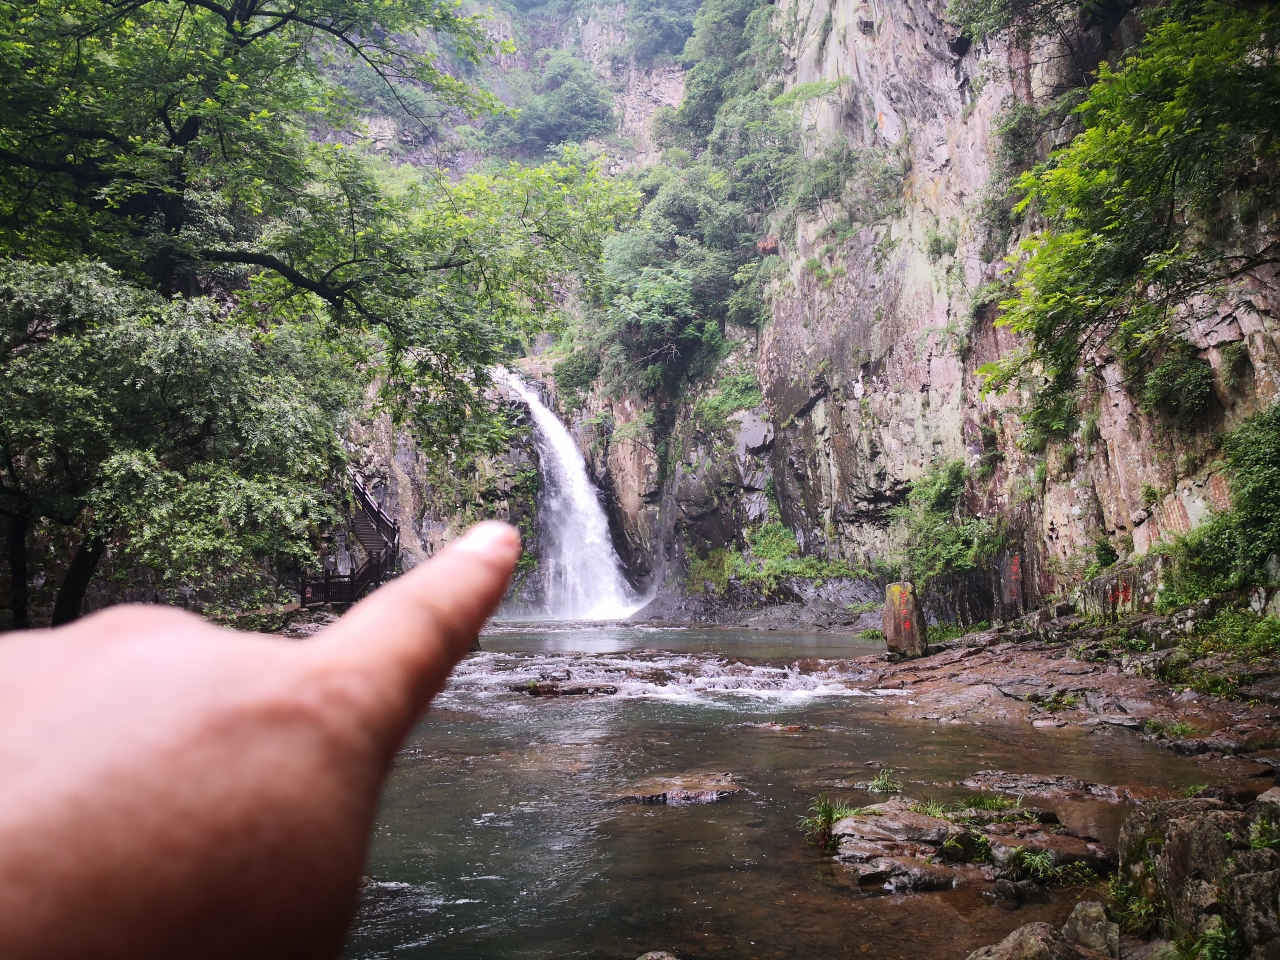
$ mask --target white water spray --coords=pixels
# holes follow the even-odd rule
[[[564,425],[540,400],[536,392],[516,376],[504,370],[494,370],[494,377],[512,390],[528,405],[534,424],[534,441],[538,451],[543,481],[539,509],[543,548],[540,560],[547,609],[552,617],[582,619],[622,619],[640,606],[622,575],[620,562],[610,540],[608,522],[595,487],[587,475],[584,459]]]

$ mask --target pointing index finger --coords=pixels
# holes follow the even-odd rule
[[[401,731],[414,721],[428,700],[442,687],[451,669],[466,651],[504,594],[521,551],[518,532],[507,524],[490,521],[476,526],[430,561],[380,588],[314,640],[315,651],[327,660],[326,666],[353,672],[371,684],[373,719]]]

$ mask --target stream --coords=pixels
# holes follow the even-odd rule
[[[864,805],[882,799],[855,788],[881,765],[893,768],[909,796],[956,800],[970,792],[954,784],[979,769],[1070,775],[1101,783],[1181,787],[1196,781],[1198,771],[1189,762],[1121,730],[1034,729],[1024,724],[959,725],[895,719],[885,714],[886,700],[908,693],[867,689],[852,658],[876,652],[877,644],[851,637],[509,622],[492,625],[406,742],[386,790],[371,847],[369,877],[344,956],[351,960],[379,958],[612,958],[630,960],[649,950],[667,950],[683,958],[959,958],[1034,919],[1060,923],[1083,891],[1056,891],[1051,902],[1016,910],[974,888],[901,895],[855,885],[841,865],[805,842],[795,823],[821,790]],[[728,773],[745,789],[713,803],[680,805],[622,804],[616,797],[646,777]],[[1049,804],[1071,828],[1114,845],[1126,808],[1099,800]],[[523,688],[547,681],[613,686],[613,695],[532,698]]]

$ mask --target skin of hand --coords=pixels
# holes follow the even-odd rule
[[[116,607],[59,629],[12,634],[0,640],[0,957],[15,960],[76,958],[148,960],[191,958],[334,958],[352,917],[379,790],[399,744],[502,597],[520,552],[518,533],[506,524],[483,523],[430,561],[376,591],[329,628],[304,642],[223,630],[187,613],[160,607]]]

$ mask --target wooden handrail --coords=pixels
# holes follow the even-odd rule
[[[322,577],[309,577],[304,570],[299,583],[300,605],[304,607],[329,603],[354,603],[367,590],[377,586],[393,575],[397,564],[400,544],[400,528],[371,495],[360,476],[353,467],[347,466],[347,473],[353,484],[355,505],[370,521],[385,544],[382,548],[371,552],[367,551],[365,561],[348,575],[336,575],[326,569]]]

